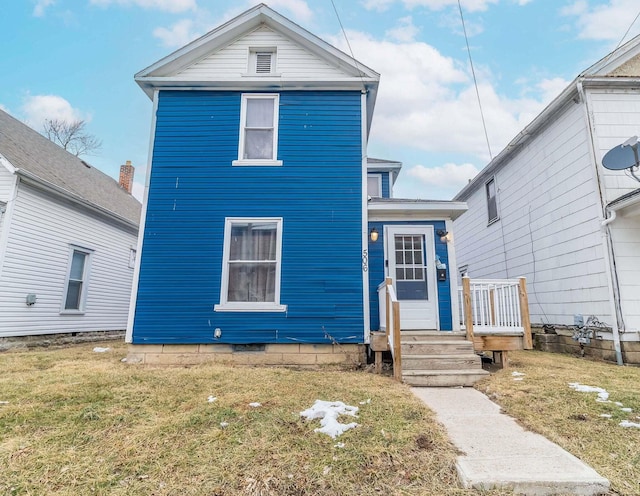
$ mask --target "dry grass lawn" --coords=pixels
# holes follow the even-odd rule
[[[151,368],[119,362],[127,354],[123,344],[101,343],[58,349],[0,353],[0,410],[0,494],[19,495],[328,495],[413,494],[453,495],[478,494],[458,488],[454,465],[456,453],[433,416],[405,387],[387,378],[362,372],[312,371],[220,367],[207,365],[185,368]],[[300,419],[299,412],[310,407],[316,399],[337,400],[360,407],[359,426],[335,440],[314,431],[319,422]],[[111,353],[92,353],[93,346],[111,346]],[[250,408],[250,402],[261,402],[261,408]],[[218,398],[213,404],[206,401],[210,394]],[[605,425],[594,418],[588,424]],[[334,446],[343,441],[344,448]]]
[[[479,389],[485,392],[509,414],[519,420],[522,425],[547,437],[590,465],[603,476],[609,479],[616,494],[625,495],[640,495],[640,428],[624,428],[618,425],[623,419],[640,424],[640,368],[619,366],[566,355],[554,354],[531,351],[527,352],[510,353],[510,368],[499,372],[478,385]],[[602,388],[609,392],[611,403],[596,402],[597,393],[586,393],[574,391],[568,387],[569,381]],[[520,381],[514,381],[513,370],[525,374]],[[624,412],[615,402],[622,403],[625,408],[631,408],[632,412]],[[611,415],[610,419],[600,415]]]

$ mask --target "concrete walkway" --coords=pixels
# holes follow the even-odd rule
[[[438,421],[444,425],[452,442],[463,454],[458,457],[456,465],[460,481],[465,488],[487,489],[498,488],[512,488],[516,494],[537,495],[557,495],[561,494],[584,495],[607,494],[610,482],[602,477],[589,466],[542,436],[525,430],[516,423],[514,419],[500,412],[500,407],[474,388],[427,388],[413,387],[412,392],[436,413]]]

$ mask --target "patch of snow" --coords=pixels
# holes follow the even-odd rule
[[[127,362],[127,357],[125,357],[120,360],[122,362]]]
[[[609,419],[613,417],[612,416],[611,414],[600,414],[600,417],[607,418]]]
[[[523,376],[526,374],[517,371],[513,371],[512,374],[512,376],[517,377]]]
[[[632,412],[632,408],[624,407],[619,409],[622,411],[627,412],[629,413]]]
[[[5,405],[9,404],[9,401],[0,401],[0,405]]]
[[[579,392],[594,392],[598,393],[598,397],[595,401],[602,402],[608,402],[609,393],[604,389],[599,387],[595,387],[586,385],[582,385],[578,383],[569,383],[569,387]]]
[[[365,401],[362,401],[358,403],[361,405],[369,404],[371,403],[371,399],[369,398]]]
[[[640,428],[640,423],[636,423],[624,420],[625,421],[621,421],[619,425],[622,427],[628,428],[632,427],[636,428]]]
[[[617,406],[622,407],[624,406],[623,403],[619,402],[617,402],[613,403]]]
[[[315,419],[320,419],[321,428],[314,429],[314,432],[318,432],[326,434],[334,439],[350,429],[355,428],[358,424],[354,422],[347,424],[343,424],[337,421],[340,415],[347,415],[357,417],[358,407],[351,406],[339,401],[332,402],[330,401],[316,400],[312,407],[304,411],[300,412],[300,416],[304,417],[310,420]]]
[[[515,377],[514,376],[513,381],[522,381],[525,380],[521,377]]]
[[[331,467],[327,466],[325,466],[323,470],[323,475],[328,475],[331,471]]]
[[[107,347],[94,347],[93,350],[93,352],[100,353],[104,353],[110,351],[111,351],[111,349]]]
[[[229,426],[229,423],[225,421],[224,421],[220,423],[220,427],[223,428],[225,428]]]
[[[253,408],[258,408],[262,406],[261,403],[255,402],[253,402],[248,405],[252,407]]]
[[[333,446],[336,448],[343,448],[345,447],[345,443],[340,442],[336,444]]]
[[[212,403],[216,401],[217,399],[217,397],[211,396],[209,396],[207,400],[210,403]]]

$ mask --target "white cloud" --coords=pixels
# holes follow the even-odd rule
[[[619,41],[629,27],[638,11],[638,0],[609,0],[605,3],[591,6],[586,0],[578,0],[561,10],[561,14],[571,17],[576,17],[576,23],[579,30],[579,37],[583,39],[608,40]],[[636,23],[626,40],[640,32],[640,23]]]
[[[36,17],[42,17],[45,15],[45,11],[47,8],[55,3],[55,0],[37,0],[35,7],[34,5],[33,15]]]
[[[468,163],[461,164],[447,163],[438,167],[426,167],[422,165],[416,165],[408,171],[408,175],[419,180],[425,184],[441,187],[453,187],[459,189],[463,186],[479,172],[478,168],[472,164]]]
[[[126,6],[134,5],[140,7],[148,9],[155,9],[175,13],[191,10],[195,10],[197,7],[196,0],[90,0],[90,4],[106,7],[114,4]]]
[[[413,23],[411,15],[399,19],[395,27],[386,31],[385,36],[386,37],[396,41],[405,42],[410,42],[414,41],[416,36],[419,32],[419,30]]]
[[[132,185],[132,191],[131,193],[134,198],[141,202],[143,201],[144,193],[144,185],[145,184],[134,181]],[[140,171],[135,171],[138,172]]]
[[[195,22],[190,19],[183,19],[176,22],[167,28],[161,27],[154,29],[153,36],[161,40],[162,44],[167,47],[174,48],[181,47],[192,41],[202,34],[201,30],[195,27]]]
[[[298,20],[305,21],[310,21],[313,16],[313,12],[306,1],[302,0],[269,0],[268,4],[270,8],[277,10],[285,10]]]
[[[457,8],[458,0],[364,0],[362,4],[366,9],[371,10],[382,11],[386,10],[397,1],[401,2],[405,8],[410,9],[417,7],[425,7],[432,10],[441,10],[447,7],[454,6]],[[500,0],[462,0],[462,6],[463,10],[468,12],[481,11],[485,11],[492,4],[497,4]]]
[[[37,130],[41,129],[46,119],[55,119],[67,121],[72,121],[80,119],[90,121],[90,116],[84,114],[77,109],[73,108],[71,104],[61,96],[55,95],[29,95],[25,99],[21,109],[24,120],[28,125]]]

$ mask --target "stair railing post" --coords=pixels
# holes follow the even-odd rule
[[[386,322],[386,333],[387,343],[388,343],[390,331],[391,318],[390,313],[391,310],[390,305],[390,297],[389,293],[388,288],[392,283],[392,279],[388,277],[385,280],[385,294],[386,316],[385,314]]]
[[[400,324],[400,305],[399,301],[395,301],[392,303],[393,307],[394,345],[393,343],[394,351],[394,378],[401,382],[402,380],[402,360],[401,347]]]
[[[467,275],[462,278],[463,294],[464,316],[466,335],[466,339],[473,342],[474,338],[473,329],[473,311],[471,301],[471,294],[470,279]]]
[[[521,317],[522,324],[524,333],[523,338],[524,340],[523,345],[524,349],[533,349],[529,308],[527,291],[526,286],[526,278],[522,276],[519,280],[519,294]]]

